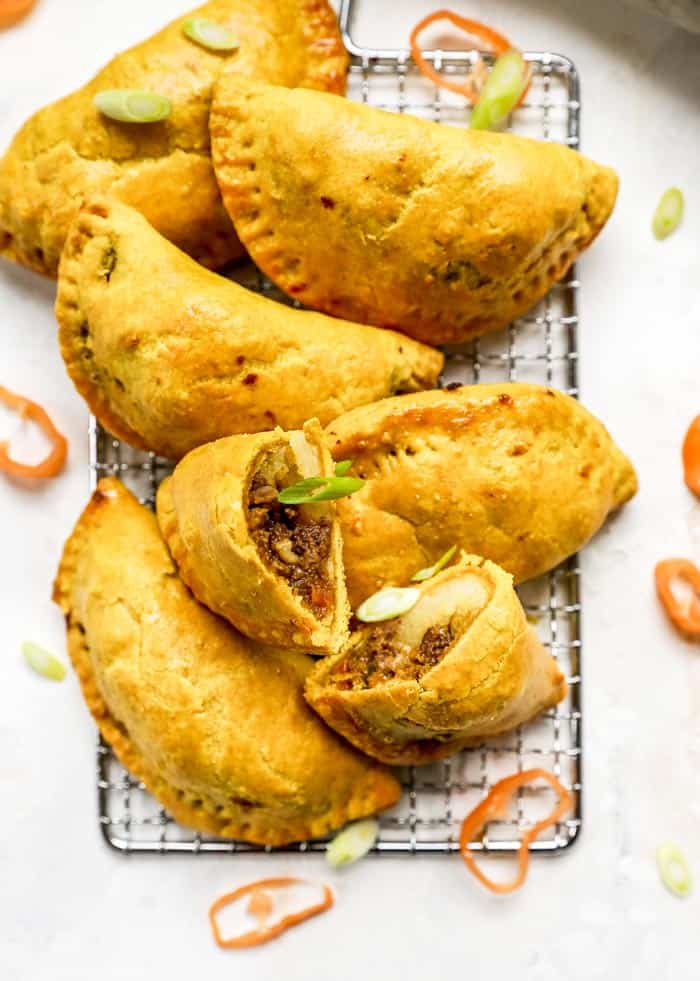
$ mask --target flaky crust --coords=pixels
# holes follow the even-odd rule
[[[155,519],[115,478],[102,480],[66,545],[54,588],[54,598],[66,615],[69,651],[91,713],[122,762],[179,821],[198,830],[273,846],[320,835],[342,824],[392,804],[401,792],[394,776],[361,757],[324,727],[306,707],[302,695],[302,683],[313,662],[306,656],[257,647],[198,604],[181,582],[159,533]]]
[[[583,546],[600,527],[608,514],[631,498],[637,490],[636,472],[601,423],[573,398],[541,385],[505,383],[470,386],[392,398],[345,414],[327,428],[334,459],[354,459],[353,474],[368,478],[363,490],[339,502],[338,511],[343,530],[345,563],[349,598],[353,607],[386,583],[404,584],[417,569],[431,564],[453,544],[498,563],[519,582],[548,571]]]
[[[215,0],[181,16],[153,37],[114,58],[98,75],[81,89],[36,113],[21,129],[0,164],[0,254],[38,271],[55,277],[61,249],[69,227],[85,199],[94,193],[111,193],[142,211],[159,231],[206,266],[219,267],[244,253],[223,207],[211,166],[208,125],[212,86],[222,70],[268,79],[282,85],[301,85],[343,93],[348,60],[333,11],[324,0]],[[173,112],[165,122],[142,126],[123,124],[101,116],[92,103],[98,90],[131,88],[155,91],[172,99]],[[193,14],[231,27],[241,43],[237,52],[218,54],[185,38],[181,24]]]
[[[344,411],[391,394],[434,386],[443,365],[443,355],[400,335],[289,308],[205,270],[161,237],[136,211],[114,201],[98,200],[85,207],[71,230],[61,262],[56,306],[61,351],[73,383],[105,428],[131,444],[176,459],[197,446],[228,435],[273,430],[277,424],[286,430],[299,429],[308,418],[316,417],[325,425]]]
[[[200,447],[184,457],[171,476],[161,483],[157,496],[157,516],[160,529],[183,580],[209,609],[228,620],[246,636],[265,643],[316,653],[338,650],[346,638],[349,613],[342,561],[342,536],[333,504],[319,505],[332,523],[331,550],[335,597],[331,622],[320,620],[280,576],[263,561],[248,528],[247,517],[248,493],[257,462],[266,450],[290,444],[288,435],[278,430],[271,433],[228,437]],[[321,464],[315,475],[332,476],[333,464],[317,420],[304,425],[305,438],[317,451]]]
[[[288,90],[232,76],[222,76],[215,89],[210,125],[214,166],[225,204],[243,243],[257,264],[285,291],[309,306],[348,319],[398,329],[420,340],[435,344],[461,341],[506,325],[540,299],[598,233],[613,209],[618,183],[615,173],[563,146],[505,134],[471,131],[386,112],[321,93]]]
[[[554,658],[545,650],[530,627],[512,584],[512,577],[493,563],[474,556],[464,556],[459,563],[419,587],[423,595],[467,574],[481,578],[488,593],[488,603],[438,663],[414,681],[394,678],[363,689],[343,690],[331,684],[332,671],[347,656],[347,650],[320,661],[307,678],[305,688],[306,699],[331,727],[365,752],[381,761],[396,764],[424,764],[447,756],[463,748],[512,729],[562,700],[566,692],[566,682]],[[372,627],[363,627],[350,639],[349,648],[361,641]]]

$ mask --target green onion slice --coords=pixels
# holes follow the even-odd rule
[[[182,26],[183,33],[191,40],[209,49],[216,51],[233,51],[238,49],[239,42],[235,34],[226,27],[204,18],[194,17],[184,22]]]
[[[666,238],[677,228],[682,218],[684,207],[684,199],[680,188],[673,187],[666,190],[662,196],[654,213],[652,224],[653,235],[660,240]]]
[[[379,832],[379,822],[374,819],[364,819],[349,825],[333,838],[326,851],[326,859],[331,866],[338,867],[355,862],[366,855],[375,843]]]
[[[411,579],[412,582],[422,582],[431,578],[443,569],[452,559],[457,549],[457,544],[450,547],[432,566],[423,568],[414,574]]]
[[[343,460],[336,463],[335,468],[335,475],[339,477],[345,476],[351,468],[353,464],[353,460]]]
[[[21,646],[21,651],[27,663],[38,673],[51,680],[60,681],[65,677],[66,669],[62,662],[58,660],[55,656],[37,644],[31,641],[24,641]]]
[[[676,896],[685,897],[689,895],[692,889],[692,877],[684,857],[679,848],[670,842],[658,846],[656,857],[660,876],[665,886]]]
[[[470,124],[471,129],[490,129],[499,124],[516,106],[528,82],[528,70],[526,62],[519,51],[511,49],[496,60],[482,89],[477,103],[472,113]]]
[[[334,500],[349,496],[359,490],[364,486],[365,481],[359,478],[339,476],[325,478],[319,477],[308,478],[282,490],[278,496],[278,502],[285,504],[295,505]]]
[[[93,103],[100,112],[112,119],[123,122],[136,123],[150,123],[164,120],[171,114],[172,106],[169,99],[156,93],[145,91],[125,89],[103,90],[94,95]]]
[[[358,620],[367,623],[380,622],[398,617],[412,609],[420,597],[420,590],[414,587],[384,587],[364,601],[356,610],[355,615]]]

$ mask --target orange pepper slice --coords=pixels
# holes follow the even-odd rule
[[[0,0],[0,29],[8,27],[14,24],[27,15],[37,0]]]
[[[30,418],[40,427],[53,444],[53,449],[39,464],[24,464],[11,458],[8,452],[8,441],[0,442],[0,470],[14,476],[37,478],[48,478],[57,476],[63,468],[67,455],[68,443],[64,436],[59,432],[46,412],[40,405],[1,386],[0,387],[0,401],[17,412],[21,418]]]
[[[670,558],[659,562],[655,568],[655,582],[658,596],[669,618],[680,633],[693,640],[700,640],[700,569],[691,561],[686,559]],[[673,594],[672,583],[676,578],[684,581],[693,589],[693,595],[686,602]]]
[[[222,896],[213,903],[208,912],[214,938],[219,947],[226,949],[239,949],[263,944],[275,938],[290,928],[332,907],[334,899],[331,889],[327,886],[323,886],[323,898],[317,903],[285,917],[270,927],[261,926],[245,933],[229,938],[222,937],[216,916],[221,909],[246,895],[252,894],[258,897],[249,907],[249,911],[258,917],[263,923],[271,908],[266,901],[260,902],[260,892],[269,889],[278,889],[300,884],[306,884],[305,880],[293,877],[278,877],[266,879],[256,880]]]
[[[512,892],[519,888],[525,880],[529,863],[529,845],[542,831],[554,824],[573,806],[573,796],[554,775],[540,768],[533,768],[502,779],[494,785],[489,793],[465,819],[462,825],[460,836],[460,851],[465,864],[481,883],[494,893],[503,894]],[[516,876],[511,882],[501,883],[489,879],[476,864],[474,855],[469,848],[470,843],[481,829],[489,822],[505,814],[510,800],[517,789],[538,779],[544,779],[556,792],[559,799],[551,813],[545,818],[523,833],[518,854],[518,866]]]
[[[682,458],[684,470],[684,480],[687,486],[696,496],[700,497],[700,414],[692,420],[685,436],[682,449]]]
[[[489,53],[500,55],[513,48],[509,40],[497,31],[478,21],[464,17],[447,9],[440,9],[426,16],[417,23],[411,32],[409,40],[411,55],[420,72],[438,86],[464,96],[474,105],[478,101],[479,91],[472,81],[462,83],[453,81],[443,76],[423,57],[419,44],[419,36],[429,25],[442,20],[447,20],[467,34],[470,38],[483,42],[485,48]],[[521,105],[530,87],[529,79],[517,105]]]

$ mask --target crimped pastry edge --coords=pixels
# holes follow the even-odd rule
[[[517,306],[504,318],[489,314],[458,327],[439,322],[436,318],[416,319],[410,325],[385,322],[366,307],[360,309],[345,303],[327,304],[315,290],[315,273],[305,262],[303,255],[291,254],[277,243],[278,228],[265,216],[261,203],[263,195],[255,174],[254,135],[247,106],[236,118],[238,153],[219,155],[214,148],[219,116],[228,118],[218,99],[219,79],[214,87],[210,127],[214,169],[223,199],[241,241],[254,258],[256,263],[285,293],[314,309],[343,319],[371,324],[381,328],[397,330],[423,343],[438,345],[464,342],[503,328],[511,321],[524,314],[546,295],[552,286],[566,275],[580,253],[589,247],[602,230],[615,204],[619,182],[617,176],[608,167],[592,173],[585,201],[567,226],[561,229],[527,270],[527,278],[513,289],[510,296]],[[615,188],[610,208],[604,220],[597,225],[588,221],[588,205],[596,196],[595,189],[601,178],[601,171],[614,177]],[[235,187],[236,213],[234,218],[228,203],[227,185]],[[581,214],[586,218],[584,231],[574,234],[577,219]],[[256,79],[246,95],[246,104],[256,98]],[[586,158],[579,158],[581,168],[593,165]]]
[[[272,828],[271,823],[234,806],[224,811],[203,799],[179,790],[154,772],[130,738],[127,730],[111,713],[97,686],[90,663],[90,651],[82,626],[73,616],[72,592],[76,573],[77,559],[90,526],[106,495],[104,491],[118,482],[115,478],[105,478],[98,486],[66,544],[54,584],[52,598],[64,612],[67,628],[68,652],[79,680],[85,702],[102,735],[124,767],[134,776],[141,781],[178,822],[195,830],[263,845],[278,846],[322,836],[350,821],[392,806],[400,797],[401,787],[390,772],[374,769],[367,771],[373,780],[361,798],[354,797],[309,821],[286,822],[284,830]]]

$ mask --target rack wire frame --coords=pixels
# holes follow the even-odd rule
[[[582,824],[581,605],[578,561],[576,556],[546,576],[518,589],[528,617],[565,672],[569,688],[567,698],[555,709],[507,735],[428,766],[402,768],[400,772],[404,793],[398,805],[380,816],[380,833],[373,851],[378,854],[448,854],[459,850],[459,824],[499,778],[534,766],[549,769],[572,791],[575,803],[572,814],[529,845],[532,853],[559,855],[577,840]],[[578,281],[573,270],[536,308],[501,332],[481,340],[447,349],[447,365],[441,383],[527,380],[552,385],[578,397]],[[138,781],[132,778],[101,739],[97,749],[97,780],[99,823],[105,842],[122,853],[192,854],[291,851],[302,853],[325,851],[326,838],[279,849],[263,848],[194,832],[178,825]],[[342,0],[339,18],[345,43],[351,55],[348,96],[393,111],[410,113],[454,125],[468,125],[469,111],[460,99],[435,87],[416,72],[408,51],[361,47],[351,37],[355,2]],[[534,79],[527,100],[509,119],[507,129],[579,148],[579,81],[572,61],[552,52],[525,52]],[[89,431],[91,487],[105,474],[116,475],[152,508],[158,483],[171,469],[170,462],[154,454],[137,451],[113,438],[92,418]],[[482,839],[470,845],[476,851],[498,854],[517,852],[522,832],[550,811],[555,797],[549,788],[525,787],[516,794],[509,815],[489,825]],[[463,73],[478,55],[474,52],[430,50],[425,54],[437,69],[449,74]],[[231,272],[238,281],[282,302],[290,302],[251,264]]]

